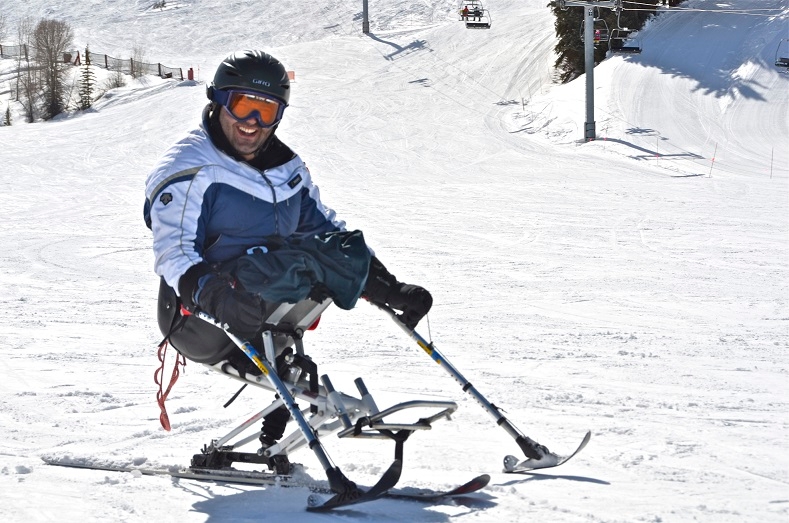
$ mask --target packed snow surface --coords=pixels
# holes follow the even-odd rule
[[[485,1],[494,22],[490,30],[466,30],[453,0],[370,2],[370,34],[363,34],[360,4],[295,0],[261,2],[184,1],[153,10],[150,2],[27,1],[2,3],[8,29],[0,43],[12,45],[22,16],[64,19],[75,29],[75,47],[122,58],[142,48],[148,61],[194,71],[194,81],[145,77],[105,93],[90,110],[28,125],[12,98],[14,59],[0,60],[0,110],[11,113],[13,126],[0,128],[0,301],[2,305],[0,411],[0,521],[15,522],[421,521],[426,522],[786,522],[789,516],[789,73],[773,64],[789,32],[789,10],[783,0],[690,1],[655,18],[638,34],[642,54],[610,57],[593,71],[597,140],[584,144],[585,76],[563,86],[552,83],[554,19],[544,0]],[[325,202],[354,229],[359,229],[397,278],[427,287],[435,305],[418,329],[525,434],[559,453],[571,452],[589,429],[594,435],[584,451],[562,467],[523,475],[502,474],[502,458],[520,451],[510,437],[392,322],[364,302],[349,312],[331,308],[305,340],[307,350],[338,389],[353,393],[353,379],[362,375],[380,407],[416,398],[458,401],[459,411],[406,442],[402,485],[443,489],[482,473],[492,474],[490,486],[467,499],[436,504],[383,500],[328,514],[307,513],[305,488],[229,486],[120,473],[76,470],[45,465],[45,456],[139,465],[188,465],[192,455],[269,403],[271,395],[247,389],[229,408],[222,408],[238,384],[191,362],[168,398],[172,432],[161,429],[153,379],[160,335],[155,322],[157,287],[149,232],[142,220],[144,178],[163,151],[199,121],[206,85],[224,55],[249,47],[268,50],[295,73],[291,104],[277,133],[306,160]],[[332,438],[323,441],[331,458],[355,482],[371,485],[393,459],[393,444]],[[314,480],[326,479],[314,455],[307,449],[292,456]]]

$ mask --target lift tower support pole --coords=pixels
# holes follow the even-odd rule
[[[586,91],[586,119],[584,127],[584,141],[593,141],[596,137],[596,124],[594,118],[594,7],[605,7],[611,9],[621,4],[621,0],[588,1],[562,0],[559,5],[563,10],[567,7],[584,7],[584,39],[585,61]]]

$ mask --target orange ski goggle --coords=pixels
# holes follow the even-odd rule
[[[231,116],[239,121],[244,121],[254,117],[260,127],[267,128],[276,125],[282,118],[286,104],[274,98],[268,97],[259,93],[233,90],[215,90],[213,94],[213,100],[225,107]]]

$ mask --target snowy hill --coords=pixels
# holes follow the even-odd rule
[[[553,19],[543,0],[485,2],[494,20],[490,31],[469,31],[457,20],[453,1],[370,3],[371,35],[361,34],[361,5],[336,2],[173,2],[159,12],[145,2],[4,2],[13,35],[15,20],[26,14],[66,19],[76,31],[76,46],[120,57],[141,45],[150,60],[199,72],[195,83],[146,78],[102,97],[92,111],[47,122],[0,127],[0,242],[0,301],[4,315],[0,346],[3,364],[0,411],[1,521],[431,521],[639,521],[780,522],[789,516],[787,437],[789,421],[789,75],[772,64],[780,40],[789,37],[789,10],[781,0],[744,0],[733,5],[695,0],[654,20],[638,35],[645,50],[639,55],[610,58],[595,69],[596,142],[583,144],[584,77],[564,86],[551,85]],[[42,455],[68,455],[137,463],[187,465],[192,454],[267,404],[270,398],[247,389],[227,410],[221,407],[238,386],[191,363],[167,400],[173,432],[160,428],[153,379],[160,336],[155,324],[156,289],[149,232],[142,221],[143,181],[160,154],[198,121],[212,71],[227,53],[247,46],[267,49],[296,73],[291,102],[278,134],[306,160],[325,200],[353,228],[360,228],[386,265],[402,280],[422,284],[433,293],[435,305],[421,331],[527,435],[561,453],[572,449],[588,428],[594,435],[584,452],[563,467],[521,477],[501,474],[501,458],[519,449],[461,389],[384,317],[363,303],[352,312],[330,309],[306,342],[308,351],[339,390],[353,390],[353,378],[363,376],[380,405],[417,398],[455,399],[458,413],[406,442],[402,485],[442,488],[485,471],[493,477],[487,489],[463,502],[426,505],[386,499],[327,516],[305,513],[306,489],[236,487],[46,467]],[[390,445],[333,438],[325,442],[330,455],[353,480],[370,485],[392,458]],[[295,456],[314,479],[323,479],[318,461],[307,450]]]

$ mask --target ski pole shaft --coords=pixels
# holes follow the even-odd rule
[[[500,426],[514,439],[524,453],[530,458],[539,459],[543,456],[543,447],[523,434],[503,415],[497,407],[485,398],[441,353],[432,342],[426,340],[414,330],[410,329],[397,318],[395,312],[388,308],[383,308],[395,321],[398,326],[405,332],[435,361],[462,387],[463,391],[471,395],[496,422]]]
[[[231,333],[213,317],[202,311],[197,311],[196,315],[201,319],[223,329],[229,337],[263,373],[279,395],[290,414],[296,422],[309,447],[315,454],[325,471],[329,471],[334,468],[329,458],[312,429],[295,403],[293,397],[278,376],[276,371],[268,361],[260,355],[259,351],[249,342],[241,339]]]
[[[500,413],[497,407],[487,400],[446,358],[435,346],[432,342],[428,342],[418,333],[414,330],[410,330],[404,325],[398,321],[404,331],[408,333],[426,353],[448,373],[461,386],[463,390],[474,398],[494,419],[499,424],[506,423],[506,418]],[[510,432],[505,424],[504,428],[515,438],[520,434],[516,431]]]

